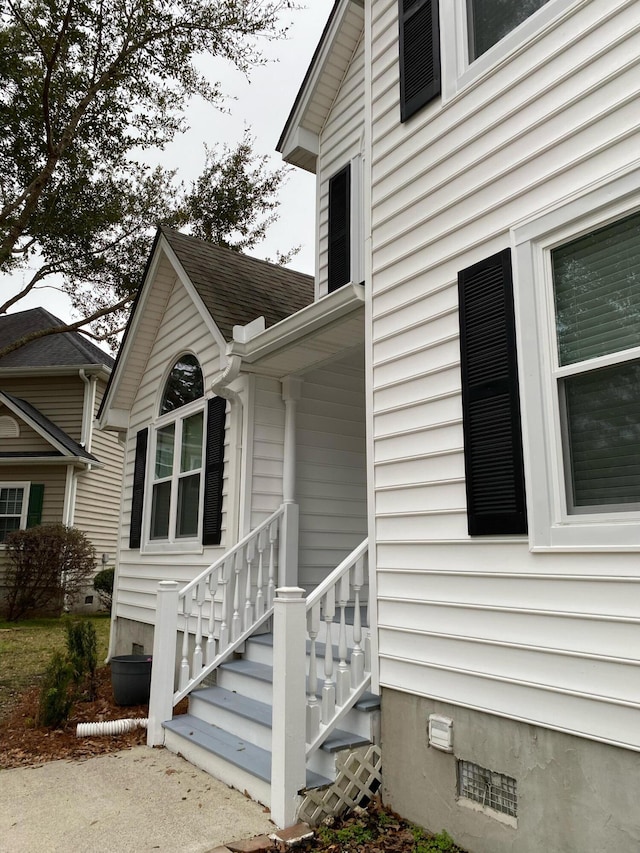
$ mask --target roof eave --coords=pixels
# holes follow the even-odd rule
[[[87,375],[103,376],[106,380],[111,374],[112,368],[105,364],[87,363],[89,364],[41,366],[36,365],[20,367],[4,367],[0,366],[0,378],[9,377],[27,377],[35,375],[39,376],[46,375],[54,375],[65,376],[78,374],[80,370],[84,371]]]
[[[227,355],[240,355],[245,363],[252,364],[280,349],[287,346],[322,327],[330,324],[364,305],[364,286],[360,284],[350,283],[314,302],[245,342],[234,340],[227,349]]]
[[[319,134],[304,127],[304,120],[314,99],[335,43],[350,5],[364,6],[364,0],[336,0],[333,7],[284,127],[276,148],[286,162],[315,174],[319,147]]]

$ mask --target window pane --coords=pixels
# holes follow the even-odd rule
[[[183,420],[182,437],[181,460],[180,472],[191,471],[202,467],[203,423],[203,411]]]
[[[584,236],[552,252],[559,364],[565,365],[631,348],[640,345],[640,213]]]
[[[175,424],[172,424],[157,431],[155,478],[159,479],[171,476],[173,469],[174,443],[175,430]]]
[[[164,414],[175,410],[190,402],[204,396],[204,383],[201,369],[197,359],[193,355],[185,354],[177,360],[166,382],[160,413]]]
[[[22,510],[24,492],[24,488],[5,488],[0,489],[0,515],[14,515],[21,516]]]
[[[629,504],[640,504],[640,362],[631,362],[622,365],[572,377],[564,381],[571,470],[573,504],[575,508],[602,506],[608,509],[630,509]]]
[[[0,542],[4,542],[7,534],[11,531],[19,529],[20,525],[20,517],[0,517]]]
[[[167,539],[169,530],[169,516],[171,492],[171,484],[169,480],[165,482],[154,484],[153,489],[150,539]]]
[[[469,62],[480,56],[544,5],[549,0],[468,0]]]
[[[195,474],[180,479],[178,493],[177,527],[176,532],[176,537],[185,537],[196,536],[198,531],[198,523],[200,480],[200,474]]]

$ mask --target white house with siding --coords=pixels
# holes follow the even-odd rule
[[[128,567],[146,555],[121,548],[120,617],[151,625],[164,619],[172,631],[155,631],[156,657],[178,645],[174,702],[207,679],[234,648],[246,655],[233,665],[257,678],[271,640],[247,637],[273,619],[273,670],[261,710],[232,698],[231,717],[274,722],[267,735],[241,734],[271,753],[254,796],[270,803],[276,823],[321,814],[321,799],[303,767],[331,778],[328,762],[313,764],[335,732],[367,735],[375,746],[348,744],[374,782],[383,755],[382,797],[394,810],[434,830],[444,827],[471,853],[638,850],[640,570],[640,311],[640,4],[635,0],[337,0],[277,147],[286,161],[317,174],[317,268],[313,302],[264,327],[251,310],[219,344],[203,386],[228,400],[223,508],[228,515],[218,562],[195,581],[168,547],[138,570]],[[175,323],[175,341],[155,364],[152,332],[126,406],[107,403],[104,419],[134,430],[154,416],[172,358],[192,342]],[[178,721],[169,722],[175,665],[154,667],[150,737],[201,761],[196,745],[185,750]],[[381,694],[382,733],[353,719],[365,690]],[[165,249],[156,270],[167,268],[165,310],[178,312],[180,270]],[[208,716],[197,697],[187,727],[206,750],[208,733],[192,720]],[[141,378],[152,368],[144,417],[133,419]],[[324,803],[340,798],[345,759],[339,758]],[[304,645],[286,638],[305,635],[309,654],[306,710]],[[211,769],[233,784],[246,783],[215,761]],[[188,584],[181,589],[166,583],[155,599],[153,583],[163,578]],[[128,490],[132,487],[134,447],[130,432]],[[161,304],[140,313],[156,324]],[[368,585],[361,577],[368,554]],[[241,691],[229,674],[228,690]]]

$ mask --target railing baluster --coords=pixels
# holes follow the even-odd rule
[[[318,691],[318,684],[317,661],[316,642],[320,626],[320,604],[318,603],[307,612],[307,629],[310,639],[307,710],[306,723],[306,739],[309,743],[319,731],[321,715],[320,702],[317,695]]]
[[[255,548],[256,540],[253,538],[247,542],[246,549],[246,578],[245,593],[244,616],[244,631],[248,630],[252,624],[253,618],[252,593],[252,573],[251,569],[253,561],[255,557]]]
[[[225,650],[229,644],[229,624],[228,620],[229,608],[229,587],[233,570],[233,566],[234,562],[233,557],[228,557],[224,562],[222,568],[222,577],[220,582],[222,586],[222,612],[218,645],[220,653]]]
[[[271,608],[274,602],[276,585],[275,580],[276,569],[275,562],[275,548],[278,538],[278,533],[279,527],[277,518],[269,527],[269,540],[270,544],[269,567],[269,572],[267,596],[267,607]]]
[[[351,685],[354,689],[360,684],[364,677],[364,653],[361,646],[362,640],[362,627],[360,593],[363,584],[364,574],[364,558],[360,557],[356,562],[354,569],[354,583],[353,581],[355,606],[354,615],[354,628],[353,632],[354,640],[354,647],[351,654]]]
[[[351,681],[347,659],[346,609],[350,596],[350,573],[348,570],[342,577],[339,582],[339,589],[338,598],[340,610],[340,622],[338,647],[339,661],[336,677],[336,701],[339,706],[344,705],[348,700],[351,688]]]
[[[261,617],[265,611],[264,591],[263,593],[264,581],[263,556],[266,545],[266,532],[262,529],[257,538],[258,560],[257,582],[256,603],[256,619]]]
[[[202,645],[203,629],[202,610],[205,599],[205,586],[202,582],[197,585],[195,595],[195,599],[197,607],[197,616],[196,629],[192,667],[192,677],[195,677],[201,670],[203,666],[203,652]]]
[[[331,634],[331,624],[335,615],[335,586],[333,586],[325,593],[323,604],[325,625],[326,629],[325,644],[325,664],[324,669],[325,677],[322,694],[322,722],[327,725],[331,720],[335,711],[336,690],[333,678],[333,654]]]
[[[208,626],[208,633],[205,658],[207,666],[214,660],[216,652],[215,629],[215,598],[217,594],[219,582],[219,575],[218,571],[213,571],[209,574],[208,581],[208,587],[210,599],[210,604]]]
[[[189,663],[188,656],[189,634],[189,622],[190,608],[192,597],[192,591],[183,596],[183,631],[182,654],[179,681],[180,689],[185,688],[190,679]]]
[[[243,561],[242,550],[239,550],[236,554],[234,568],[234,590],[233,603],[232,632],[232,640],[234,641],[240,636],[241,632],[240,599],[240,575],[242,568]]]

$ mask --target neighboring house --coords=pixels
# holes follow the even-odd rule
[[[190,240],[164,231],[158,241],[102,417],[107,425],[129,431],[115,651],[149,643],[156,623],[149,743],[162,742],[270,804],[276,823],[294,819],[305,766],[332,777],[316,750],[356,744],[355,707],[370,684],[382,697],[383,798],[400,813],[435,830],[445,827],[470,853],[577,853],[583,849],[635,851],[640,844],[639,759],[640,343],[640,4],[635,0],[507,0],[488,4],[473,0],[337,0],[278,146],[286,161],[317,174],[318,244],[314,301],[267,320],[257,290],[240,281],[230,299],[244,308],[222,331],[230,293],[214,295],[216,279],[235,278],[226,261],[180,257]],[[186,354],[196,357],[204,375],[187,417],[227,397],[222,510],[216,547],[179,534],[182,481],[207,467],[181,467],[185,418],[163,410],[172,371]],[[377,754],[360,744],[356,768],[340,757],[330,794],[308,793],[300,813],[316,818],[347,782],[377,771]],[[272,673],[269,635],[247,638],[265,628],[275,585],[287,588],[275,599]],[[191,692],[190,717],[168,723],[173,703]],[[266,787],[252,786],[247,768],[232,771],[248,753]],[[193,693],[216,667],[219,689]],[[195,277],[210,274],[209,309]],[[310,657],[305,710],[304,657],[305,638]],[[200,484],[198,509],[205,519],[209,500]],[[243,689],[263,698],[259,708],[245,700]],[[231,650],[245,653],[242,660],[224,661]],[[360,574],[368,551],[368,588]],[[244,259],[256,281],[259,262]]]
[[[6,567],[4,539],[11,530],[49,523],[71,524],[86,534],[96,549],[97,569],[114,564],[121,493],[122,449],[115,435],[94,432],[94,422],[113,364],[113,359],[78,333],[74,332],[42,337],[0,358],[0,596]],[[62,323],[45,309],[37,308],[0,317],[0,346],[14,342],[35,331]],[[100,602],[90,586],[74,610],[95,610]]]

